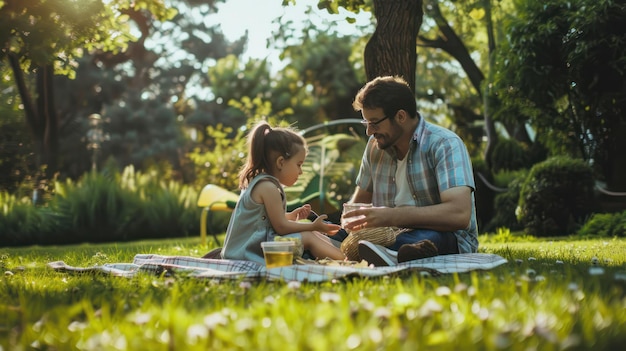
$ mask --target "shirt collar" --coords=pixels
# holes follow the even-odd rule
[[[415,141],[417,145],[419,145],[423,137],[425,130],[425,120],[422,116],[418,114],[419,121],[417,126],[413,134],[413,141]]]

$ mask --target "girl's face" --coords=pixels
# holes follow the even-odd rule
[[[306,157],[306,150],[302,148],[294,155],[288,159],[283,159],[280,166],[276,176],[279,179],[280,183],[286,186],[291,186],[296,183],[299,177],[302,173],[302,165]]]

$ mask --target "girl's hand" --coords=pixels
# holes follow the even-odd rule
[[[341,227],[342,226],[332,223],[328,223],[323,220],[327,218],[327,215],[323,214],[317,217],[313,223],[314,229],[315,230],[320,231],[329,235],[333,235],[337,233]]]
[[[290,214],[291,220],[297,221],[308,218],[311,212],[311,208],[310,204],[306,204],[293,210]]]

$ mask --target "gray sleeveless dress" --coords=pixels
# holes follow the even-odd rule
[[[262,181],[270,181],[276,185],[277,190],[281,193],[282,205],[286,210],[286,199],[284,191],[277,178],[266,174],[260,174],[253,179],[247,188],[242,192],[230,219],[223,248],[221,252],[222,258],[253,261],[261,264],[265,264],[263,253],[261,247],[261,242],[268,241],[274,241],[274,237],[277,235],[272,227],[265,208],[266,205],[257,203],[251,198],[251,193],[253,188]],[[301,233],[295,233],[282,236],[301,238]]]

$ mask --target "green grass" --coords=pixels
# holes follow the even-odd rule
[[[481,252],[497,253],[510,262],[493,270],[435,277],[418,275],[393,278],[361,279],[314,284],[221,282],[180,277],[162,277],[143,274],[129,279],[98,275],[71,275],[54,272],[46,267],[47,262],[58,260],[80,267],[106,263],[131,262],[136,253],[200,256],[209,249],[200,247],[198,238],[127,243],[49,247],[0,248],[0,350],[391,350],[501,350],[617,350],[626,342],[626,239],[526,241],[498,235],[482,240]]]

